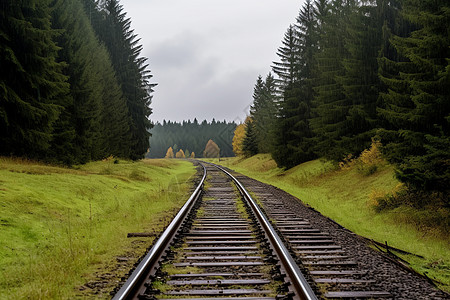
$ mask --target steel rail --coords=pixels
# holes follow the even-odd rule
[[[204,165],[200,163],[203,168],[204,173],[202,178],[195,190],[187,201],[182,207],[173,220],[162,234],[158,240],[132,273],[128,279],[112,299],[117,300],[128,299],[133,296],[133,293],[136,293],[136,289],[140,287],[140,285],[144,279],[142,275],[150,269],[158,260],[168,246],[172,238],[189,212],[193,205],[200,196],[204,182],[206,178],[206,169]]]
[[[318,299],[314,292],[306,280],[297,264],[288,251],[283,242],[274,229],[265,215],[244,187],[234,176],[219,165],[211,164],[218,168],[230,177],[235,183],[243,196],[247,201],[266,232],[274,247],[280,259],[281,259],[290,278],[296,294],[301,300],[316,300]]]

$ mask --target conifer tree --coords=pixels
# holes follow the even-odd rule
[[[247,117],[245,123],[245,136],[242,143],[242,150],[245,156],[248,157],[258,154],[258,147],[256,135],[256,130],[255,125],[253,121],[250,117]]]
[[[342,86],[343,92],[347,106],[342,106],[343,114],[340,127],[343,126],[340,131],[340,136],[338,142],[340,145],[341,155],[352,154],[356,156],[369,146],[371,142],[371,138],[375,135],[375,130],[378,126],[376,108],[380,84],[378,76],[378,56],[382,45],[381,37],[382,27],[384,21],[382,7],[377,5],[376,1],[367,1],[357,6],[344,7],[348,17],[346,17],[347,23],[345,47],[348,55],[344,60],[343,64],[345,71],[343,75],[336,78],[336,82]]]
[[[63,48],[60,52],[59,58],[69,64],[65,71],[69,77],[71,102],[65,104],[63,113],[58,121],[56,130],[57,138],[53,144],[52,152],[53,156],[64,156],[66,163],[83,163],[93,159],[98,159],[110,155],[122,157],[127,157],[130,145],[127,133],[128,129],[128,116],[126,103],[114,74],[107,50],[98,41],[82,5],[79,1],[60,0],[54,3],[52,21],[55,28],[62,29],[62,34],[58,37],[58,42]],[[66,133],[74,132],[73,138]]]
[[[61,112],[61,102],[67,101],[68,85],[62,71],[64,64],[57,61],[58,48],[54,40],[58,32],[52,29],[49,1],[44,0],[29,2],[6,0],[1,3],[0,16],[0,63],[1,67],[0,78],[0,154],[25,156],[35,158],[43,158],[53,139],[53,127]]]
[[[135,159],[141,158],[149,146],[149,131],[152,125],[148,118],[152,112],[150,107],[153,89],[156,84],[150,83],[152,76],[148,70],[147,58],[141,57],[142,45],[138,44],[139,40],[134,32],[131,28],[131,20],[126,15],[122,7],[117,0],[105,0],[102,5],[104,21],[100,23],[96,29],[98,35],[108,48],[118,80],[121,86],[123,94],[127,102],[130,121],[129,134],[131,137],[130,158]]]
[[[315,68],[314,54],[316,50],[316,20],[314,14],[314,10],[311,1],[306,1],[298,16],[296,26],[291,26],[285,36],[283,43],[285,46],[279,49],[278,53],[282,63],[274,63],[273,69],[282,82],[280,85],[280,91],[281,97],[279,105],[279,117],[276,121],[275,130],[275,146],[272,152],[272,156],[279,166],[288,167],[292,167],[300,163],[311,159],[315,156],[311,142],[313,135],[310,125],[312,99],[313,101],[312,77],[314,66]]]
[[[348,0],[335,0],[330,3],[329,10],[322,21],[321,28],[320,45],[321,49],[316,56],[318,66],[316,82],[314,89],[316,94],[313,112],[314,116],[311,120],[311,126],[317,136],[316,147],[316,151],[320,156],[324,156],[330,159],[339,160],[348,154],[348,150],[340,137],[346,136],[351,129],[350,124],[346,117],[352,105],[351,100],[346,97],[340,78],[346,74],[346,71],[343,62],[350,57],[346,44],[348,38],[347,23],[348,25],[350,15],[354,12],[355,6],[354,1]]]
[[[277,54],[280,58],[281,62],[274,62],[272,68],[274,72],[278,77],[278,87],[280,95],[280,99],[278,115],[274,129],[275,134],[274,147],[272,150],[272,156],[279,166],[287,166],[292,152],[286,149],[289,141],[296,140],[291,131],[293,124],[289,117],[296,115],[297,101],[299,97],[299,59],[299,54],[297,36],[294,26],[291,25],[285,34],[282,42],[283,46],[279,48]]]
[[[233,156],[232,145],[233,134],[236,127],[235,122],[216,121],[209,123],[205,120],[200,124],[195,119],[194,122],[188,121],[183,121],[182,123],[165,121],[161,124],[157,122],[151,132],[152,136],[150,139],[150,151],[146,157],[153,158],[164,157],[166,151],[169,146],[174,147],[175,143],[178,149],[190,149],[191,152],[199,153],[203,153],[204,147],[209,139],[214,139],[221,150],[221,155],[229,157]]]
[[[275,80],[271,73],[269,73],[264,81],[263,81],[261,76],[258,77],[254,90],[253,99],[253,103],[250,109],[250,115],[254,123],[256,140],[257,140],[258,149],[258,153],[268,153],[272,147],[274,123],[277,111],[276,96],[276,85]]]
[[[300,95],[297,101],[297,115],[292,116],[292,120],[294,124],[293,133],[296,137],[295,141],[288,143],[288,147],[290,147],[295,154],[290,161],[294,165],[310,160],[316,157],[313,151],[313,143],[312,139],[314,135],[311,128],[310,123],[312,116],[311,110],[314,97],[313,84],[314,75],[317,67],[314,55],[319,51],[318,46],[317,20],[315,14],[315,9],[311,1],[307,0],[300,11],[296,24],[299,47],[299,55],[300,61],[298,62],[301,67],[299,71],[299,75]]]
[[[450,177],[448,163],[450,156],[448,149],[449,142],[450,116],[450,100],[448,90],[448,82],[450,82],[450,42],[448,38],[448,25],[450,21],[450,4],[446,1],[420,1],[406,0],[403,17],[414,25],[410,34],[404,34],[405,30],[385,30],[393,35],[390,40],[395,49],[390,54],[387,50],[381,60],[384,64],[381,75],[382,80],[387,86],[386,92],[382,93],[382,106],[379,110],[387,125],[381,133],[386,145],[385,151],[388,155],[391,161],[397,164],[397,177],[414,189],[425,190],[435,190],[447,193],[450,185]],[[391,54],[396,53],[397,57]]]

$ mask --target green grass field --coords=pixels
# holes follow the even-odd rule
[[[0,299],[71,299],[80,295],[80,286],[91,280],[96,272],[105,268],[111,262],[128,251],[130,246],[130,239],[125,238],[128,232],[160,231],[165,225],[163,221],[165,217],[169,218],[187,199],[191,185],[190,178],[196,173],[193,165],[187,161],[173,160],[147,160],[136,162],[110,160],[92,163],[74,168],[62,168],[18,159],[0,158]]]
[[[269,155],[258,155],[247,159],[237,158],[222,159],[213,161],[228,167],[248,176],[283,189],[355,233],[383,243],[387,241],[389,245],[426,257],[422,260],[411,255],[402,257],[410,262],[411,266],[421,274],[426,273],[429,277],[441,282],[440,287],[446,291],[450,291],[450,239],[448,233],[448,227],[444,224],[438,227],[436,223],[444,220],[434,221],[436,213],[432,211],[421,211],[407,207],[400,207],[393,210],[386,210],[379,213],[373,208],[371,194],[382,194],[392,191],[399,183],[394,177],[394,172],[391,166],[385,165],[372,175],[363,175],[354,167],[342,170],[329,163],[318,160],[308,162],[286,171],[279,169]]]

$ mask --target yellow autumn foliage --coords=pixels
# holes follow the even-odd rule
[[[169,148],[166,153],[165,158],[174,158],[174,155],[172,147],[169,147]]]
[[[371,147],[361,152],[360,156],[356,158],[351,153],[338,164],[341,169],[349,169],[355,165],[358,171],[365,175],[370,175],[376,172],[381,165],[385,164],[385,160],[382,155],[381,150],[382,145],[380,141],[374,138],[372,140]]]
[[[216,143],[212,140],[210,139],[207,143],[205,147],[205,149],[203,153],[203,157],[208,158],[219,158],[220,156],[220,149]]]
[[[242,156],[244,155],[243,150],[243,143],[245,136],[245,123],[241,123],[243,124],[238,125],[235,130],[233,140],[232,139],[233,152],[234,152],[236,156]]]
[[[181,148],[176,154],[176,158],[185,158],[185,155],[183,150]]]

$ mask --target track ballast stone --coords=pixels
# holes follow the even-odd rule
[[[351,288],[355,291],[353,299],[375,299],[379,298],[400,300],[425,299],[439,300],[450,299],[449,295],[433,286],[427,279],[414,273],[408,271],[391,261],[383,254],[369,247],[367,241],[311,208],[304,204],[299,199],[280,189],[240,174],[233,172],[234,176],[244,185],[247,190],[257,196],[267,213],[269,209],[269,204],[274,202],[283,207],[298,218],[306,219],[310,223],[312,228],[324,233],[338,245],[349,261],[354,261],[358,267],[353,269],[358,274],[352,274],[351,277],[361,281],[361,284],[350,284]],[[315,270],[304,265],[305,269],[314,270],[309,273],[319,286],[323,284],[323,294],[329,298],[346,298],[345,296],[333,291],[333,289],[341,289],[346,283],[333,282],[321,283],[320,271]],[[380,293],[379,297],[364,297],[363,293],[357,294],[362,290],[372,290],[374,294]],[[357,270],[362,270],[359,274]]]

